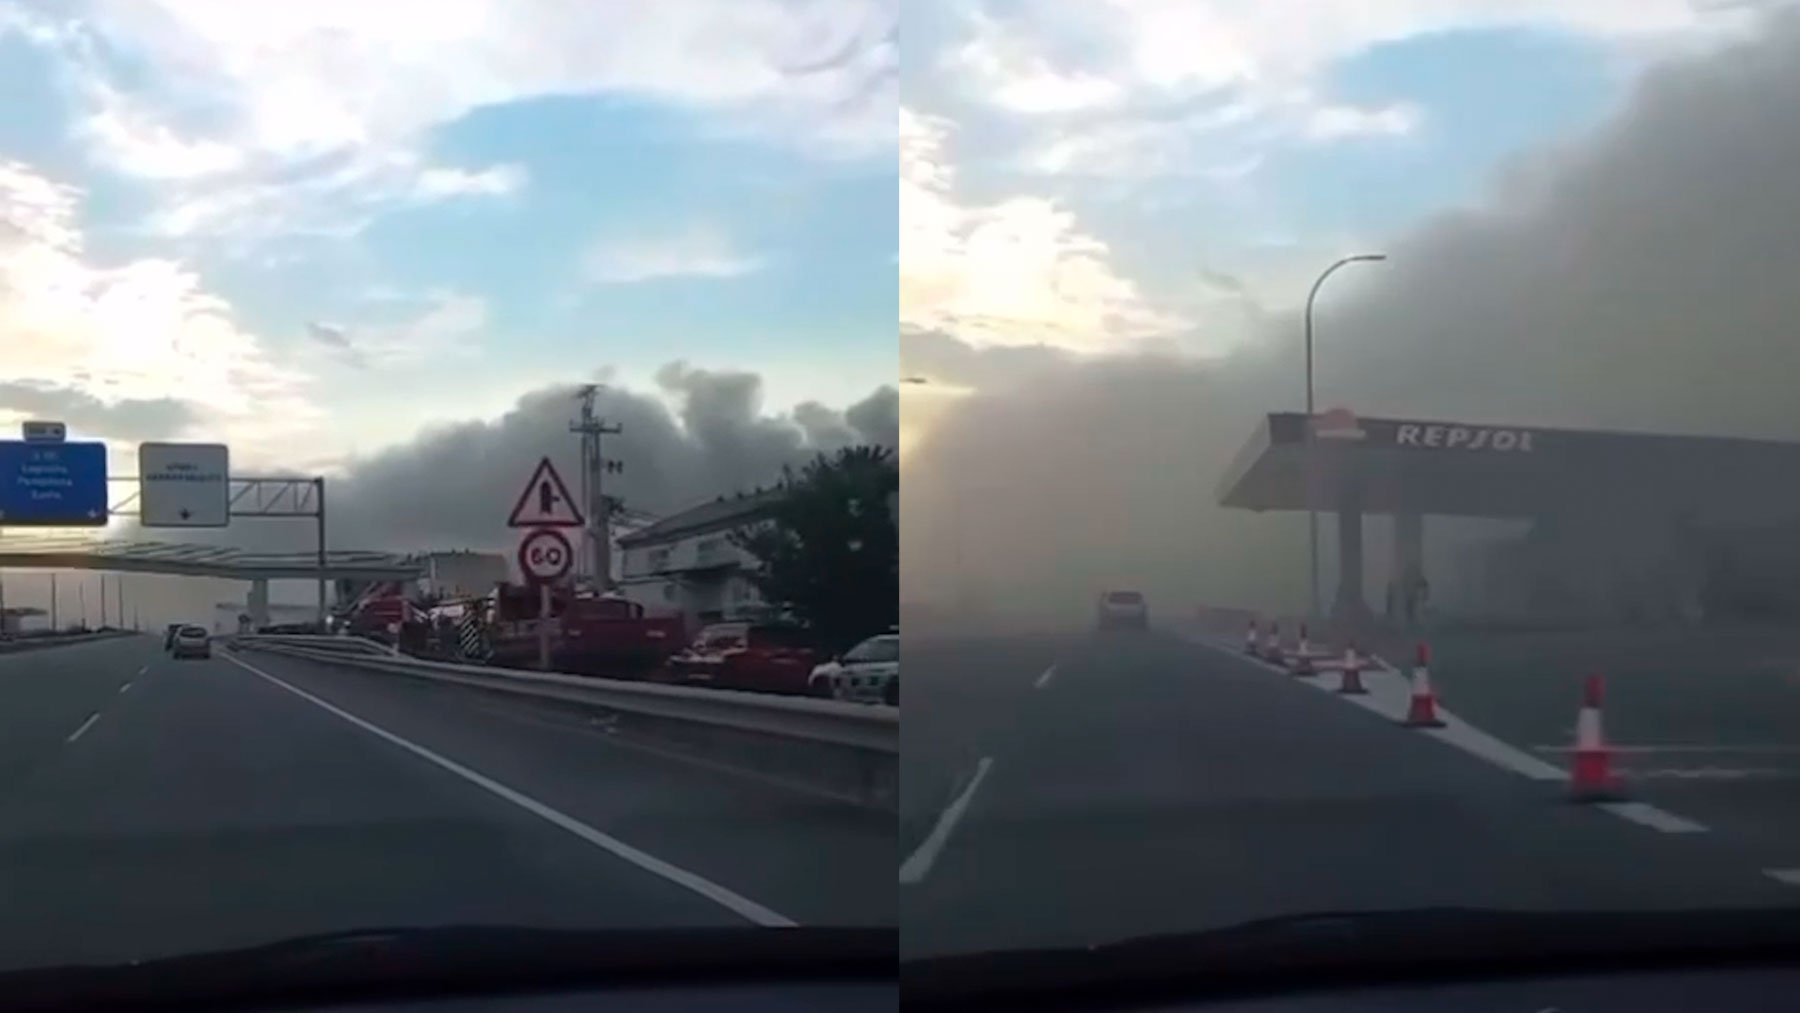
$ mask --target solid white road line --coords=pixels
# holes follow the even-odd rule
[[[409,752],[635,866],[704,897],[758,925],[769,927],[794,927],[797,922],[694,873],[668,863],[454,761],[350,713],[226,652],[221,656],[253,674],[359,728]]]
[[[925,878],[968,808],[975,794],[991,768],[992,757],[982,757],[978,764],[975,773],[963,790],[942,813],[929,835],[899,868],[899,881],[903,884],[917,884]]]
[[[131,688],[132,682],[129,681],[122,684],[117,691],[119,694],[123,694]]]
[[[1035,681],[1034,688],[1041,690],[1046,687],[1056,672],[1056,666],[1052,665],[1043,672]]]
[[[1440,701],[1437,709],[1438,715],[1446,724],[1444,728],[1420,730],[1425,734],[1497,766],[1534,780],[1547,781],[1567,781],[1567,772],[1499,739],[1461,719],[1444,707]],[[1344,698],[1365,708],[1398,720],[1403,713],[1410,686],[1405,675],[1382,662],[1382,668],[1364,671],[1364,684],[1370,691],[1369,696]],[[1621,818],[1667,833],[1708,833],[1706,826],[1641,802],[1600,804],[1601,808]],[[1211,638],[1198,638],[1190,641],[1236,657],[1247,657],[1231,647]],[[1283,668],[1255,658],[1246,659],[1273,672],[1286,672]],[[1334,684],[1316,688],[1336,692]]]
[[[1600,808],[1627,820],[1667,833],[1708,833],[1708,827],[1642,802],[1622,802],[1618,803],[1601,803]]]
[[[72,743],[81,737],[98,719],[100,715],[98,711],[90,714],[86,720],[71,734],[67,737],[66,741]]]

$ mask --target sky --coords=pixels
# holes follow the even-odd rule
[[[209,0],[0,0],[0,428],[34,417],[66,420],[72,437],[108,441],[113,474],[134,474],[136,443],[158,439],[229,443],[234,474],[325,474],[344,518],[342,548],[418,548],[426,536],[468,545],[494,541],[511,498],[540,453],[574,458],[572,389],[586,380],[609,385],[601,408],[629,419],[612,449],[627,465],[616,490],[635,510],[664,513],[771,476],[782,464],[854,439],[891,442],[895,349],[897,14],[893,0],[688,0],[650,5],[598,0],[318,0],[298,5]],[[519,459],[457,459],[451,440],[485,436]],[[231,529],[233,542],[290,541],[246,522]],[[469,523],[418,522],[430,503]],[[702,465],[747,446],[732,468]]]
[[[1201,603],[1286,609],[1304,602],[1304,518],[1225,512],[1214,505],[1215,485],[1264,412],[1303,406],[1300,306],[1319,271],[1342,255],[1380,251],[1388,261],[1346,267],[1319,294],[1316,325],[1319,402],[1373,414],[1800,439],[1800,417],[1786,388],[1796,353],[1787,333],[1800,310],[1791,285],[1800,251],[1792,241],[1800,139],[1791,110],[1800,28],[1778,4],[1696,4],[1684,0],[1264,2],[1225,0],[1015,0],[937,4],[908,27],[901,114],[901,372],[931,382],[903,385],[905,468],[903,592],[940,597],[951,587],[996,607],[1036,603],[1081,618],[1102,587],[1138,585],[1172,611]],[[1458,531],[1428,527],[1428,553],[1451,560]],[[1369,558],[1382,560],[1385,526],[1371,524]]]
[[[273,5],[216,0],[0,0],[0,172],[9,384],[44,391],[30,400],[105,410],[89,418],[92,435],[228,439],[245,464],[320,469],[402,442],[433,422],[498,415],[524,391],[605,366],[626,386],[649,391],[668,362],[758,372],[772,410],[812,400],[843,407],[891,380],[894,28],[892,10],[861,0],[688,0],[667,4],[494,0]]]

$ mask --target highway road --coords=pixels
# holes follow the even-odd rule
[[[1449,905],[1542,909],[1640,909],[1793,904],[1800,894],[1763,872],[1744,841],[1720,833],[1690,832],[1651,806],[1634,810],[1635,822],[1609,810],[1566,802],[1562,783],[1527,776],[1236,655],[1154,629],[1148,634],[1041,636],[909,642],[911,678],[905,721],[900,892],[904,956],[989,948],[1084,944],[1164,932],[1207,929],[1286,914]],[[1579,683],[1549,692],[1541,708],[1572,727]],[[1445,660],[1444,692],[1454,703],[1452,662]]]
[[[1789,631],[1750,627],[1715,629],[1625,629],[1571,633],[1500,634],[1465,632],[1433,636],[1434,676],[1441,698],[1458,714],[1532,754],[1565,765],[1583,678],[1596,673],[1606,678],[1605,729],[1614,750],[1614,764],[1630,794],[1697,823],[1708,834],[1748,852],[1749,860],[1778,880],[1800,882],[1800,637]]]
[[[495,924],[577,928],[895,924],[893,820],[617,743],[586,719],[469,691],[263,654],[176,661],[162,654],[160,638],[146,636],[0,656],[0,970],[60,963],[135,959],[266,942],[307,933],[374,927]]]

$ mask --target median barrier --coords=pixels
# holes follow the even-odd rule
[[[16,653],[29,650],[69,645],[129,636],[141,635],[137,631],[125,630],[108,630],[74,634],[28,635],[28,636],[0,639],[0,654]]]
[[[684,754],[869,807],[896,811],[898,798],[899,709],[820,699],[628,681],[423,660],[390,653],[387,646],[364,641],[362,648],[343,643],[357,638],[310,636],[238,636],[230,642],[240,650],[261,651],[349,668],[457,685],[561,709],[575,707],[587,711],[611,735],[677,749]]]

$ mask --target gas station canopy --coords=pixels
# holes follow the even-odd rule
[[[1800,444],[1748,439],[1579,430],[1412,419],[1359,418],[1342,408],[1316,416],[1312,461],[1307,456],[1307,416],[1302,413],[1269,413],[1229,468],[1217,493],[1220,505],[1257,511],[1355,508],[1358,512],[1526,519],[1561,512],[1623,511],[1685,516],[1704,524],[1761,524],[1800,518]]]

